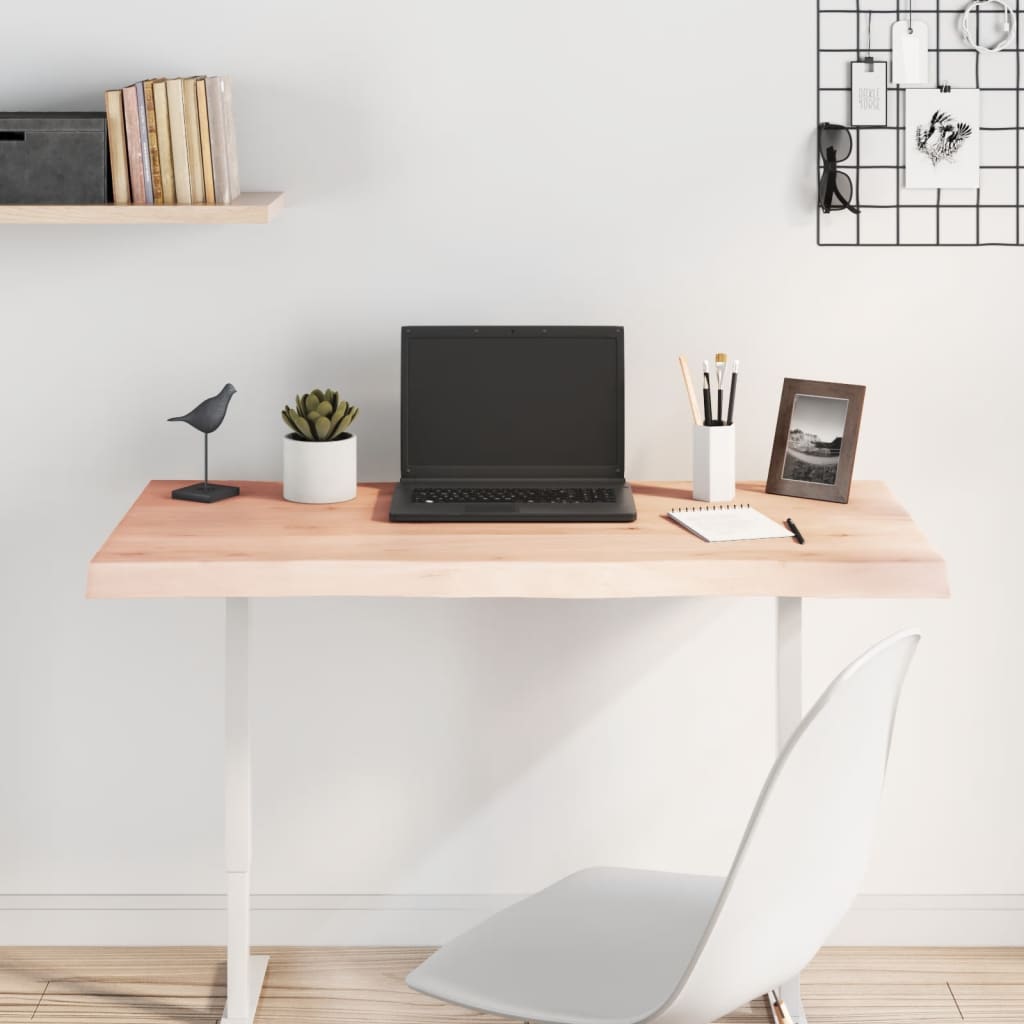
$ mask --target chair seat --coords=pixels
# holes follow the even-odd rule
[[[415,990],[459,1005],[539,1024],[638,1024],[659,1011],[678,986],[707,927],[724,884],[724,878],[613,868],[583,870],[504,910],[442,947],[408,976],[407,983]]]

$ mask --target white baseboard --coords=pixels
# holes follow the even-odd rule
[[[439,945],[519,897],[497,895],[257,895],[253,897],[253,945]],[[0,945],[219,945],[225,941],[224,897],[217,895],[0,895]],[[1024,946],[1024,895],[861,895],[828,944],[834,945],[948,946]]]
[[[887,895],[860,895],[836,931],[830,937],[828,945],[869,946],[879,945],[902,946],[1024,946],[1024,894],[926,895]]]

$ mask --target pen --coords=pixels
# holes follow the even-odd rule
[[[701,424],[699,408],[697,402],[693,384],[687,362],[684,356],[679,356],[679,364],[681,369],[694,422],[697,426]]]
[[[737,358],[734,362],[733,371],[731,379],[730,392],[728,407],[727,425],[733,425],[734,417],[734,409],[739,367],[739,361]]]
[[[784,521],[786,526],[793,534],[798,543],[802,545],[806,542],[795,522],[790,518],[788,518]]]
[[[705,418],[704,426],[710,426],[714,425],[711,407],[711,387],[709,361],[705,359],[703,363],[704,383],[703,395]]]

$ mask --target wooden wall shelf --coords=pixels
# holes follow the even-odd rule
[[[241,194],[233,203],[226,205],[119,205],[112,204],[78,205],[0,205],[0,224],[266,224],[277,216],[284,207],[284,192],[250,192]]]

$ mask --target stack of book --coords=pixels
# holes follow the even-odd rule
[[[229,80],[220,76],[183,78],[146,80],[105,93],[113,198],[116,204],[229,204],[240,194],[232,100]]]

